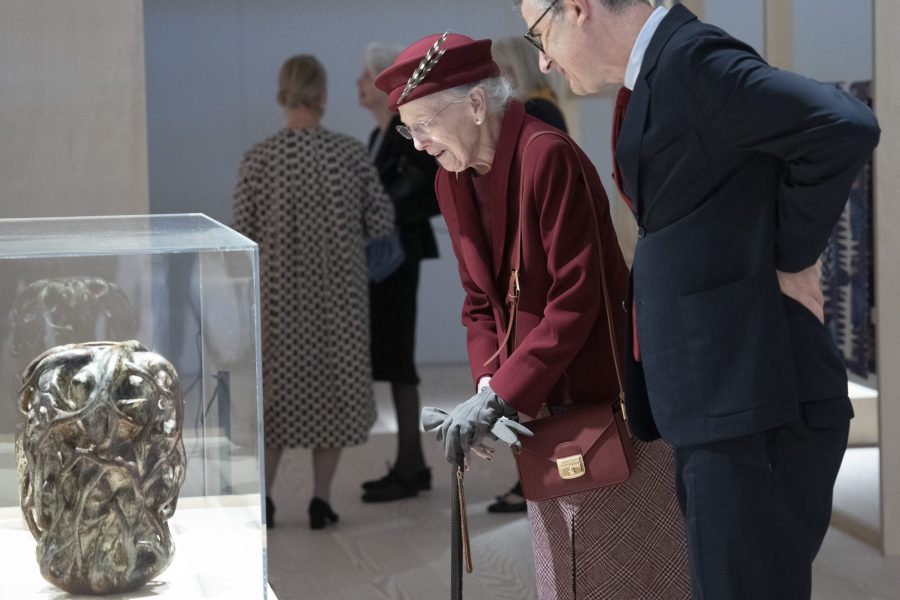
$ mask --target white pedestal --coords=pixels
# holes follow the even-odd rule
[[[264,563],[265,534],[261,531],[259,497],[254,495],[190,498],[181,499],[175,514],[169,522],[177,552],[169,568],[138,591],[120,596],[104,596],[113,600],[120,600],[150,597],[161,600],[229,600],[276,599],[266,583]],[[35,542],[30,532],[24,527],[20,509],[16,507],[0,508],[0,564],[4,565],[0,579],[0,599],[55,600],[97,600],[95,596],[69,595],[42,578],[35,556]]]

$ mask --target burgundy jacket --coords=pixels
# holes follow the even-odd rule
[[[454,174],[440,168],[435,182],[440,208],[449,231],[465,293],[462,321],[467,330],[467,346],[473,380],[491,374],[491,385],[501,398],[522,412],[534,417],[544,404],[558,405],[614,400],[619,389],[615,371],[601,284],[596,222],[588,202],[595,204],[619,352],[624,352],[625,316],[624,308],[628,274],[609,214],[608,199],[595,169],[584,153],[556,136],[544,135],[535,139],[525,151],[530,137],[538,131],[555,129],[526,114],[521,103],[512,102],[505,113],[491,172],[491,230],[489,238],[484,232],[469,172]],[[524,206],[519,311],[511,342],[497,358],[485,364],[498,348],[507,329],[509,277],[520,203]],[[586,174],[591,190],[586,189],[582,169]]]

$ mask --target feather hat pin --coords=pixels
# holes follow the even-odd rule
[[[396,103],[399,104],[418,86],[446,52],[446,48],[442,48],[450,32],[448,29],[433,45],[424,56],[408,80],[404,89]]]

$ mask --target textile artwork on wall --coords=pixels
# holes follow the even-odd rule
[[[826,322],[842,355],[847,369],[852,373],[864,378],[875,372],[874,325],[872,318],[873,294],[872,193],[872,165],[870,160],[860,171],[853,183],[847,204],[822,255],[823,286]],[[872,108],[871,81],[835,84]]]

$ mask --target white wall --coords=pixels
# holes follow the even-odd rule
[[[329,99],[324,126],[365,139],[372,126],[371,116],[357,105],[355,87],[365,45],[374,40],[405,45],[425,35],[449,29],[478,38],[520,35],[525,26],[508,0],[350,0],[297,2],[290,0],[144,0],[151,211],[156,212],[200,211],[226,223],[230,221],[232,188],[241,154],[252,144],[282,126],[281,114],[274,100],[277,71],[284,59],[295,53],[315,53],[329,73]],[[871,0],[795,0],[795,71],[829,81],[871,78]],[[424,262],[421,282],[418,357],[421,363],[464,360],[464,333],[459,323],[461,295],[455,264],[442,221],[434,220],[442,250],[441,260]],[[584,99],[562,98],[577,126],[572,133],[594,162],[610,195],[621,239],[633,239],[632,223],[614,197],[609,150],[611,100],[610,96]],[[764,52],[764,0],[704,0],[705,19]]]
[[[900,23],[900,4],[893,0],[875,0],[876,75],[875,106],[892,107],[890,111],[884,110],[879,118],[882,131],[881,141],[875,155],[875,198],[876,306],[880,307],[878,317],[877,362],[882,367],[879,373],[880,475],[882,549],[887,555],[900,556],[900,371],[896,368],[900,345],[900,316],[896,310],[900,289],[900,273],[896,258],[900,252],[900,204],[900,111],[900,39],[896,34]]]
[[[765,55],[764,38],[764,0],[705,0],[703,21],[713,24],[723,29],[733,36],[747,43],[757,50],[761,55]]]
[[[278,68],[288,56],[299,53],[315,53],[329,73],[329,94],[324,126],[365,140],[374,124],[369,113],[358,106],[355,84],[366,45],[374,40],[405,45],[425,35],[450,29],[476,38],[522,34],[521,18],[506,0],[411,1],[343,0],[336,2],[274,0],[145,0],[145,21],[151,208],[153,212],[201,211],[227,224],[230,220],[233,185],[241,155],[252,144],[282,127],[282,116],[275,100]],[[464,332],[460,323],[462,296],[455,262],[442,219],[434,219],[443,257],[438,261],[423,261],[419,307],[418,356],[420,362],[465,361]]]
[[[146,127],[142,14],[141,0],[4,0],[0,5],[0,190],[0,218],[145,213],[148,207]]]
[[[873,13],[872,0],[793,0],[794,8],[793,26],[794,40],[794,51],[793,70],[797,72],[822,81],[850,81],[871,80],[873,76]]]
[[[822,81],[848,81],[871,80],[873,76],[873,19],[872,0],[777,0],[791,3],[793,51],[791,70]],[[705,21],[718,26],[754,47],[759,53],[765,56],[765,0],[705,0]]]

